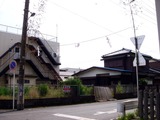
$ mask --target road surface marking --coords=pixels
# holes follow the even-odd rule
[[[95,115],[108,114],[116,113],[117,111],[117,109],[113,109],[112,111],[101,112],[101,111],[95,113],[94,115]]]
[[[95,119],[86,118],[82,117],[76,116],[64,114],[56,113],[58,114],[52,114],[55,116],[67,118],[70,118],[76,120],[97,120]]]

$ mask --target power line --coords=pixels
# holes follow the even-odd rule
[[[109,34],[104,36],[98,37],[91,39],[87,40],[74,43],[65,44],[59,45],[61,46],[65,46],[74,45],[78,43],[80,44],[81,43],[89,42],[99,39],[110,36],[116,34],[120,33],[121,32],[125,31],[132,28],[133,27],[129,27],[115,32],[113,32]]]
[[[156,14],[156,13],[145,7],[142,8],[146,10],[146,12],[148,12],[150,14],[155,16]]]
[[[52,1],[50,1],[50,2],[58,7],[59,7],[70,13],[72,13],[72,14],[77,16],[95,25],[108,31],[112,33],[110,34],[115,33],[113,31],[95,22],[83,16],[78,14],[79,13],[74,12],[69,9],[62,6]],[[118,32],[116,35],[120,37],[123,37],[120,35],[118,35]],[[76,43],[71,43],[74,44]]]
[[[156,23],[150,20],[151,19],[153,19],[149,17],[150,19],[148,19],[148,17],[149,16],[145,14],[142,15],[145,15],[143,16],[142,16],[138,14],[136,14],[139,18],[144,19],[146,21],[155,25],[158,25]],[[124,9],[120,4],[119,7],[122,9]],[[117,4],[115,3],[117,6],[119,6]],[[146,16],[147,16],[147,18],[145,17],[143,17]],[[128,10],[127,10],[128,12],[130,11]],[[113,0],[109,0],[111,1]],[[154,21],[155,21],[155,20],[154,19]]]
[[[148,18],[153,21],[155,21],[157,20],[147,14],[143,13],[142,15],[146,16]]]
[[[155,2],[152,2],[155,0],[148,0],[150,3],[155,5]]]
[[[145,2],[147,1],[143,1],[144,4],[153,10],[155,10],[155,8],[154,8],[147,3]]]
[[[113,32],[113,31],[95,22],[83,16],[78,14],[79,13],[74,12],[69,9],[62,6],[52,1],[50,1],[51,3],[69,12],[72,13],[72,14],[77,16],[93,24],[95,24],[95,25],[100,27],[108,31]]]

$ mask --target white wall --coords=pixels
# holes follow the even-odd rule
[[[14,34],[10,33],[2,32],[0,30],[0,56],[5,52],[16,43],[21,41],[21,36],[19,35]]]
[[[118,75],[122,74],[119,72],[106,70],[96,69],[92,69],[89,71],[87,71],[79,75],[79,77],[94,77],[98,74],[105,74],[109,73],[110,76]]]

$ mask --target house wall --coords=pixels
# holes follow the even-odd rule
[[[60,62],[60,58],[59,60],[60,57],[59,48],[59,43],[52,41],[42,40],[43,43],[54,59],[58,62]],[[46,55],[42,50],[41,46],[38,45],[36,41],[32,40],[28,40],[27,43],[28,44],[34,46],[35,49],[38,50],[37,47],[39,47],[39,50],[42,51],[41,54],[41,56],[46,63],[51,63],[51,62]],[[52,65],[56,71],[58,74],[59,72],[59,66],[55,65]],[[56,52],[56,58],[55,56],[54,52],[55,54]],[[37,55],[38,57],[38,53],[36,53]],[[28,56],[30,56],[29,53]]]
[[[133,66],[133,62],[135,58],[134,55],[135,54],[128,53],[128,54],[117,56],[119,55],[112,57],[114,56],[109,56],[106,58],[104,58],[104,65],[105,67],[118,68],[128,70],[135,70],[135,67]],[[144,69],[148,69],[149,67],[149,58],[145,57],[146,63],[145,67],[144,65],[142,69],[142,70]]]
[[[152,62],[151,60],[149,64],[151,68],[159,68],[160,70],[160,61],[152,60]]]
[[[80,74],[77,76],[81,78],[82,77],[95,77],[99,74],[109,74],[111,76],[119,75],[122,73],[114,71],[111,71],[107,70],[109,71],[98,69],[99,70],[95,69],[91,71],[87,71],[82,74]]]
[[[59,43],[57,42],[51,41],[47,40],[49,41],[43,40],[42,41],[50,53],[51,53],[52,57],[54,57],[55,60],[59,62],[60,51],[59,47]],[[54,54],[55,53],[57,54]],[[55,57],[55,55],[56,55],[56,56]]]
[[[105,67],[119,68],[123,69],[124,68],[123,63],[123,59],[119,58],[117,59],[110,59],[104,60]]]
[[[0,56],[5,52],[12,46],[16,43],[21,41],[21,36],[19,35],[14,34],[10,33],[8,33],[0,31]]]
[[[133,57],[129,54],[125,54],[127,55],[122,55],[112,56],[108,56],[105,58],[104,59],[104,67],[108,67],[117,68],[124,69],[129,70],[127,69],[132,69],[133,65]]]
[[[133,61],[135,57],[133,56],[135,55],[129,54],[125,56],[127,57],[124,58],[124,63],[126,71],[127,70],[133,70],[134,69],[133,65]]]
[[[60,54],[59,43],[57,42],[51,41],[47,40],[49,41],[43,40],[42,41],[44,45],[45,45],[47,49],[55,60],[57,60],[55,61],[60,63]],[[55,69],[58,74],[59,72],[59,66],[55,65],[52,65]],[[49,62],[50,62],[46,57],[42,57],[47,59],[44,59]]]
[[[31,86],[36,85],[36,77],[25,77],[24,80],[24,85],[27,86]],[[13,81],[14,79],[12,74],[11,76],[7,76],[7,81],[8,81],[6,85],[9,87],[12,87],[13,85]],[[18,87],[18,80],[19,78],[17,73],[16,75],[14,83],[16,87],[17,85]]]
[[[1,32],[0,30],[0,57],[3,54],[16,43],[21,41],[21,36],[16,34]],[[0,58],[0,72],[10,64],[10,62],[14,59],[18,59],[19,61],[20,55],[20,46],[16,46],[14,47],[12,51],[8,52],[1,60]],[[35,58],[34,61],[35,59],[34,63],[36,63],[35,65],[40,68],[40,72],[43,72],[46,76],[44,77],[48,77],[52,79],[53,79],[53,76],[50,75],[54,73],[52,73],[48,70],[48,72],[46,69],[44,65],[39,62],[38,64],[37,60],[38,62],[38,58],[35,57],[37,56],[31,56],[32,53],[31,52],[27,47],[26,50],[26,61],[29,60],[34,60],[30,58]],[[32,85],[36,84],[36,81],[37,75],[31,66],[31,65],[26,62],[25,65],[25,80],[30,80],[29,84],[28,82],[27,84]],[[9,79],[10,79],[10,71],[8,70],[0,79],[0,85],[2,85],[6,84],[5,81],[8,81],[8,84],[12,84],[11,83]],[[50,42],[50,45],[52,45],[52,48],[59,52],[58,50],[59,48],[59,44],[55,42]],[[59,65],[53,65],[53,67],[59,74]],[[44,53],[42,57],[49,63],[51,63]],[[16,73],[18,76],[19,72],[19,63],[17,60],[17,68]],[[15,49],[18,47],[19,47],[19,52],[15,53]],[[33,45],[37,47],[38,45],[36,43],[32,43]],[[29,40],[27,40],[26,42],[28,45],[29,41]],[[50,74],[48,74],[49,72],[50,72]],[[8,77],[3,77],[6,76]],[[18,77],[17,78],[18,80]]]
[[[0,77],[0,86],[5,86],[6,84],[5,80],[5,76],[1,76],[3,77]]]

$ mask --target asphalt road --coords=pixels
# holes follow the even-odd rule
[[[100,102],[74,105],[59,106],[49,107],[33,108],[27,109],[27,108],[21,111],[16,111],[9,110],[11,111],[0,112],[0,120],[113,120],[118,117],[119,113],[117,113],[117,102],[120,102],[118,101],[108,101],[106,102]]]

